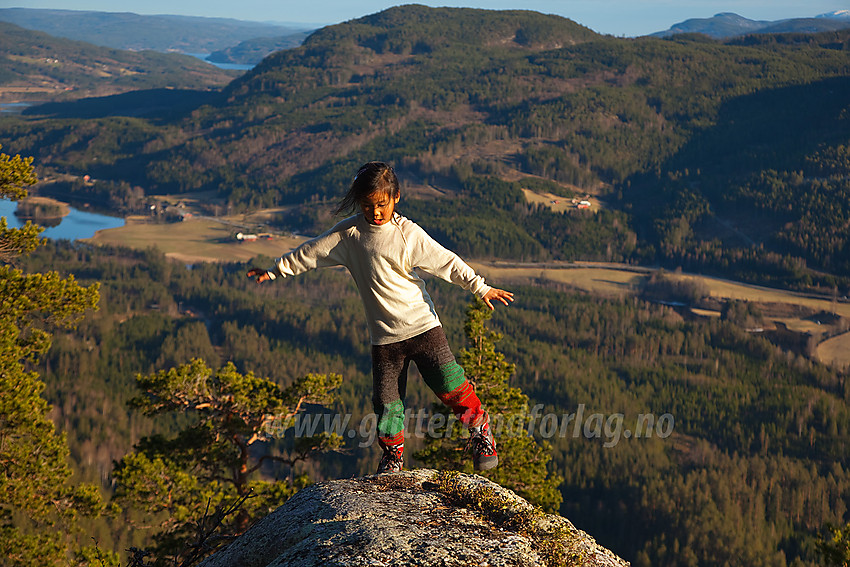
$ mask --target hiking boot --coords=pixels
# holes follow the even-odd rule
[[[473,459],[474,469],[482,471],[495,468],[498,464],[498,456],[496,450],[496,443],[489,426],[489,416],[485,414],[481,424],[469,427],[470,437],[466,446],[466,450],[471,451]]]
[[[377,470],[377,474],[391,472],[398,472],[403,470],[403,444],[399,444],[397,445],[382,445],[383,454]]]

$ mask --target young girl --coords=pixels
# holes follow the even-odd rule
[[[488,416],[452,353],[430,297],[414,269],[418,268],[471,291],[493,309],[492,301],[497,300],[506,305],[513,300],[513,293],[491,287],[455,254],[440,245],[415,223],[395,212],[400,196],[399,182],[392,168],[382,162],[370,162],[361,167],[336,213],[350,213],[359,208],[360,212],[340,222],[328,231],[279,258],[271,270],[253,268],[246,273],[260,283],[281,277],[294,276],[315,268],[342,265],[347,267],[357,286],[365,308],[372,345],[374,411],[379,418],[378,441],[384,452],[377,473],[402,470],[404,433],[404,399],[409,361],[415,362],[426,383],[470,431],[469,443],[476,471],[497,467],[498,458]]]

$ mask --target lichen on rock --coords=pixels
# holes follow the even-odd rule
[[[475,566],[487,567],[528,566],[589,566],[619,567],[629,565],[562,517],[544,514],[513,492],[477,475],[419,469],[415,470],[319,483],[303,489],[227,547],[206,560],[201,567],[284,567],[331,566],[344,567],[406,565],[426,567]]]

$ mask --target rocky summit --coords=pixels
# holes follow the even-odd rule
[[[562,517],[544,513],[513,492],[477,475],[421,469],[314,484],[302,490],[228,546],[206,560],[201,567],[403,566],[433,567],[582,566],[619,567],[629,565]]]

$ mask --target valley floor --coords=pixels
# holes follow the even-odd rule
[[[89,241],[95,244],[123,246],[142,249],[154,246],[174,260],[189,264],[204,262],[245,262],[258,256],[278,257],[307,239],[302,236],[261,233],[257,240],[240,240],[235,236],[245,229],[246,218],[236,216],[223,218],[195,217],[169,224],[151,223],[146,217],[128,217],[125,227],[101,231]],[[696,274],[667,273],[667,278],[696,282],[709,292],[709,300],[716,300],[718,306],[726,301],[735,300],[757,303],[764,313],[764,324],[751,332],[776,332],[793,333],[818,345],[811,354],[823,362],[843,368],[850,364],[850,333],[842,332],[839,318],[850,319],[850,303],[843,298],[829,298],[758,286]],[[623,264],[586,262],[561,262],[529,263],[473,261],[469,263],[490,281],[504,285],[554,285],[604,296],[624,296],[638,294],[643,283],[656,269]],[[686,309],[694,317],[720,317],[719,308]]]

